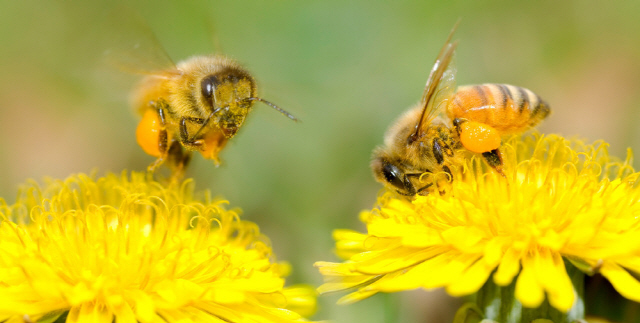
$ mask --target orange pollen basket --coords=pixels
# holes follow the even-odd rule
[[[484,153],[499,148],[501,143],[500,133],[494,128],[485,124],[473,121],[469,121],[461,124],[460,127],[460,140],[464,147],[469,150],[476,153]]]
[[[145,152],[150,155],[156,157],[160,157],[161,155],[159,144],[159,136],[162,129],[162,125],[158,115],[155,111],[149,109],[145,113],[136,130],[136,138],[138,143]]]

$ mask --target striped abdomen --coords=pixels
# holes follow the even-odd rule
[[[511,85],[501,84],[481,84],[483,85],[461,86],[449,101],[446,112],[451,119],[462,118],[487,124],[495,128],[503,134],[521,132],[536,125],[550,113],[550,107],[538,95],[527,89]]]

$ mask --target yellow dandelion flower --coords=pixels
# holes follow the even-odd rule
[[[478,158],[469,159],[459,172],[454,172],[452,183],[444,195],[434,194],[408,199],[388,191],[380,196],[376,208],[361,213],[361,218],[367,227],[367,234],[343,229],[334,232],[338,254],[349,260],[343,263],[317,262],[326,283],[319,288],[320,293],[355,288],[354,292],[342,298],[341,303],[355,302],[380,292],[393,292],[419,288],[430,289],[444,287],[449,294],[456,296],[472,295],[487,283],[503,286],[514,285],[513,295],[526,308],[536,308],[545,301],[561,312],[568,312],[576,301],[576,290],[567,268],[579,269],[590,274],[599,270],[624,297],[640,302],[640,202],[639,176],[630,165],[630,153],[625,161],[615,161],[608,154],[605,142],[590,145],[553,135],[513,137],[502,146],[506,177],[502,177],[488,170]]]
[[[225,208],[226,201],[211,199],[208,192],[195,194],[191,180],[167,188],[139,173],[110,174],[98,179],[85,175],[72,176],[65,180],[49,180],[42,188],[33,182],[22,189],[15,204],[10,206],[0,198],[0,320],[10,322],[34,321],[49,322],[66,317],[67,322],[263,322],[295,322],[303,320],[302,316],[288,308],[310,313],[315,305],[314,292],[304,287],[284,288],[284,277],[288,270],[288,265],[272,262],[273,255],[268,242],[254,223],[240,220],[237,211]]]

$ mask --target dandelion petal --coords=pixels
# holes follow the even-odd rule
[[[545,295],[542,286],[538,282],[535,276],[535,272],[533,266],[530,264],[523,264],[523,266],[519,276],[516,282],[515,293],[516,298],[526,307],[534,308],[539,306],[544,300]]]
[[[635,278],[627,271],[621,267],[617,265],[609,263],[605,263],[600,270],[603,276],[605,276],[612,284],[617,291],[622,295],[627,298],[640,303],[640,282]]]

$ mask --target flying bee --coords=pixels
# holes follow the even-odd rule
[[[387,187],[407,196],[426,195],[437,189],[442,180],[436,175],[445,174],[446,181],[451,180],[452,168],[461,164],[474,153],[482,155],[487,164],[499,174],[503,176],[503,163],[499,148],[501,144],[501,136],[520,133],[536,125],[550,114],[549,105],[533,92],[525,88],[503,84],[487,84],[459,87],[455,92],[455,78],[456,70],[452,60],[458,42],[450,42],[458,24],[456,24],[439,54],[431,71],[420,103],[403,114],[389,129],[385,135],[384,145],[375,149],[371,165],[375,178]],[[446,116],[438,116],[444,110]],[[432,179],[424,181],[428,176]]]
[[[179,63],[172,69],[160,71],[145,77],[134,92],[134,105],[142,117],[136,131],[137,142],[147,154],[157,158],[148,168],[151,173],[166,160],[175,171],[181,171],[189,160],[191,151],[198,151],[205,158],[213,160],[216,165],[220,165],[219,154],[226,144],[240,129],[256,101],[262,102],[297,122],[294,116],[273,104],[257,96],[255,80],[246,69],[227,57],[219,56],[196,56]]]
[[[250,72],[232,59],[222,55],[206,55],[194,56],[175,64],[144,19],[127,7],[119,6],[104,16],[104,24],[109,44],[105,56],[109,64],[127,72],[144,76],[131,93],[132,105],[141,118],[136,130],[136,141],[144,151],[157,159],[147,169],[152,173],[165,162],[172,171],[173,177],[180,177],[190,159],[192,152],[199,152],[204,158],[212,160],[217,165],[221,164],[219,156],[229,139],[233,138],[242,127],[255,102],[262,102],[291,119],[297,121],[294,116],[270,102],[258,96],[256,82]]]

